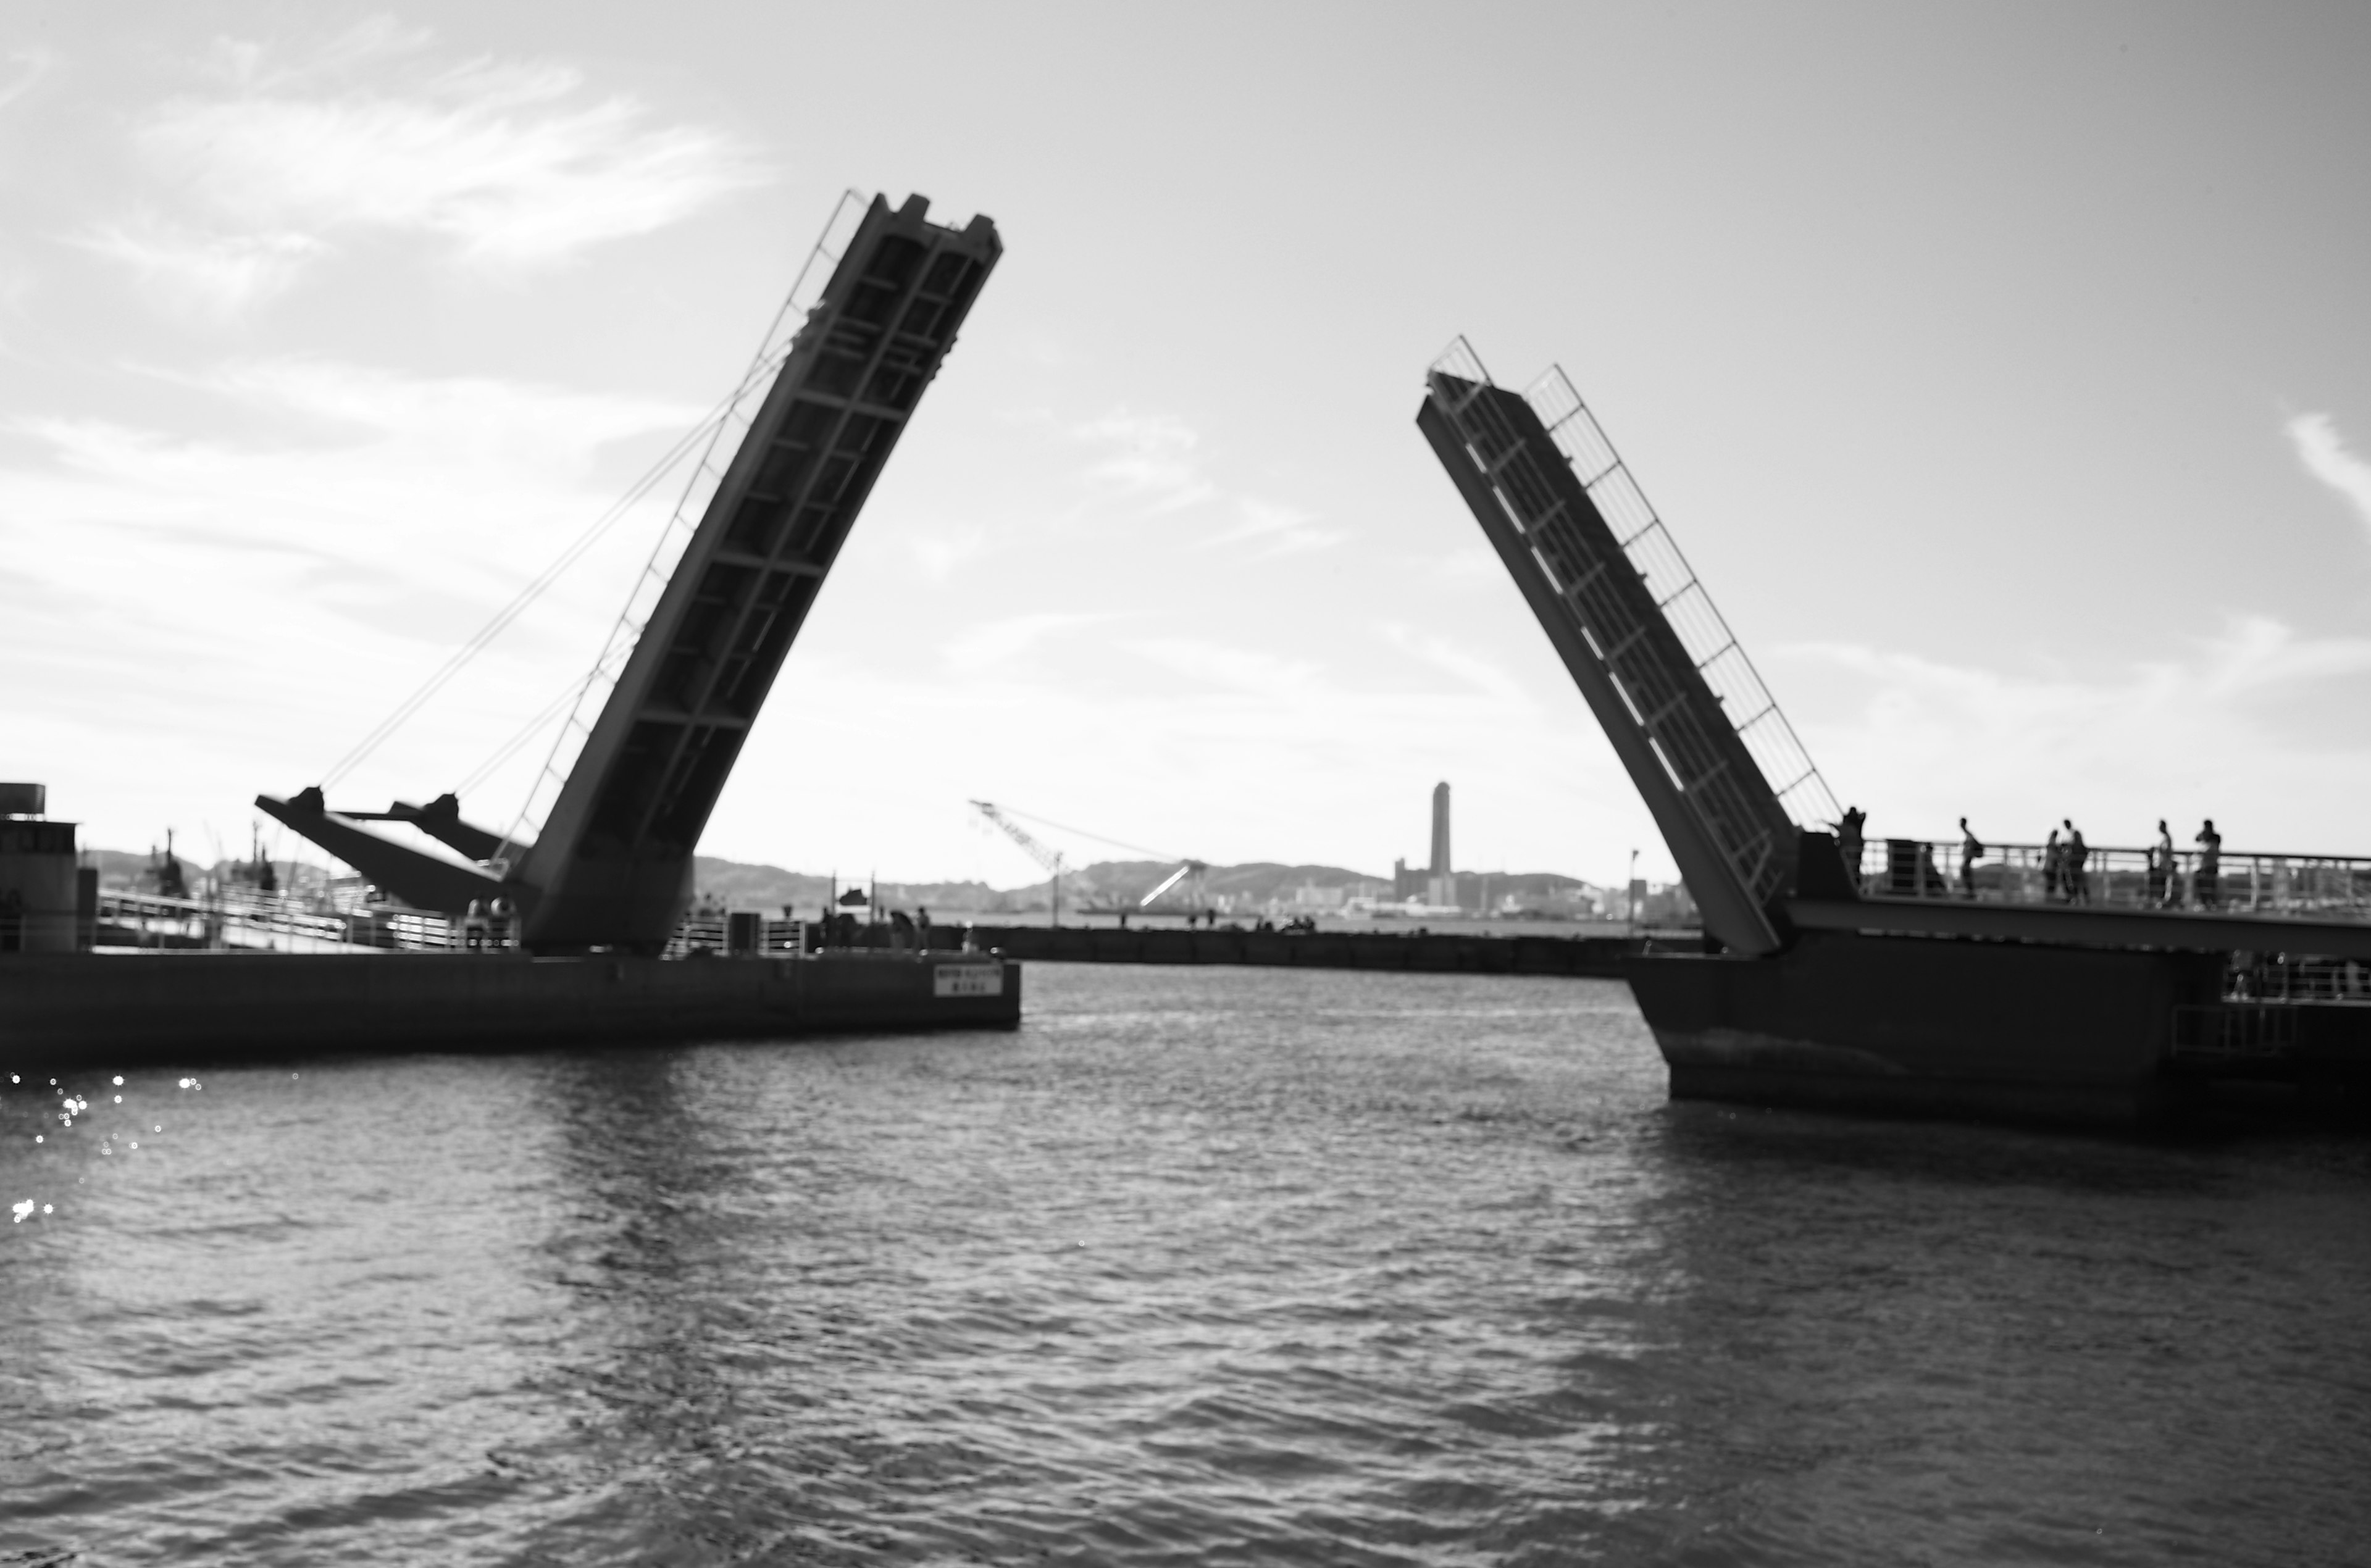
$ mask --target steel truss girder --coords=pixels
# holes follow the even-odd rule
[[[993,221],[980,215],[961,230],[928,223],[926,200],[915,195],[896,211],[876,196],[790,352],[676,567],[516,878],[532,891],[525,939],[545,951],[599,946],[653,950],[667,939],[689,896],[693,849],[775,676],[866,499],[1002,248]]]
[[[1541,622],[1655,817],[1712,934],[1732,951],[1758,954],[1783,947],[1783,897],[1791,885],[1796,842],[1793,824],[1617,536],[1538,416],[1521,395],[1436,369],[1417,421]]]

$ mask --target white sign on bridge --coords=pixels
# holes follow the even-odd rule
[[[1004,989],[1004,964],[999,963],[940,964],[934,968],[934,996],[941,997],[1001,997]]]

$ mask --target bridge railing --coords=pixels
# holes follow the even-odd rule
[[[799,956],[808,951],[804,921],[743,913],[738,947],[732,916],[724,912],[695,909],[684,917],[662,953],[666,958],[687,958],[696,953],[719,954],[735,952],[780,957]]]
[[[367,903],[360,897],[291,894],[233,886],[193,898],[177,898],[121,890],[103,890],[97,910],[101,945],[167,948],[280,947],[313,951],[357,947],[388,950],[441,950],[460,944],[453,921],[442,915]]]
[[[1968,862],[1960,840],[1875,839],[1863,844],[1855,870],[1864,898],[2180,911],[2324,920],[2371,921],[2371,858],[2226,851],[2212,859],[2196,850],[2175,850],[2163,864],[2150,848],[2090,846],[2078,868],[2062,847],[2029,844],[1986,845],[1983,855]]]
[[[491,918],[473,945],[467,920],[368,900],[359,883],[334,888],[330,894],[275,893],[232,885],[194,898],[175,898],[119,889],[101,891],[97,910],[101,946],[189,950],[274,948],[314,951],[367,949],[394,951],[448,951],[476,946],[492,950],[515,945],[515,930],[494,929]],[[737,948],[732,917],[711,908],[688,912],[665,950],[667,958],[736,951],[788,958],[821,950],[829,941],[811,941],[809,923],[745,912]],[[857,948],[894,947],[888,926],[858,926]],[[933,951],[961,947],[961,928],[940,926],[931,930]],[[0,951],[16,951],[19,919],[0,913]],[[63,933],[54,947],[73,945]]]

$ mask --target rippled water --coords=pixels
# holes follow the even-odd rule
[[[1660,1066],[1624,987],[1596,982],[1035,965],[1021,1032],[470,1058],[330,1058],[283,1065],[0,1085],[0,1206],[34,1203],[0,1238],[0,1562],[524,1563],[2343,1562],[2371,1551],[2371,1151],[2345,1139],[2162,1147],[1667,1105]]]

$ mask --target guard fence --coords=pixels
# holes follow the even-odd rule
[[[503,950],[516,947],[515,921],[504,916],[450,917],[374,902],[361,885],[338,883],[323,893],[282,893],[236,886],[188,899],[112,890],[99,894],[95,927],[79,945],[119,949],[314,951]],[[792,955],[827,950],[895,952],[960,949],[967,940],[964,928],[941,926],[918,933],[844,917],[829,925],[748,911],[700,909],[687,914],[664,949],[665,957],[685,958],[711,953]],[[15,951],[6,942],[13,931],[0,925],[0,951]]]
[[[1971,858],[1960,840],[1879,839],[1845,855],[1862,898],[1959,901],[2041,906],[2083,906],[2371,922],[2371,859],[2283,853],[2172,851],[2117,847],[2087,847],[2078,859],[2065,844],[1989,844]]]

